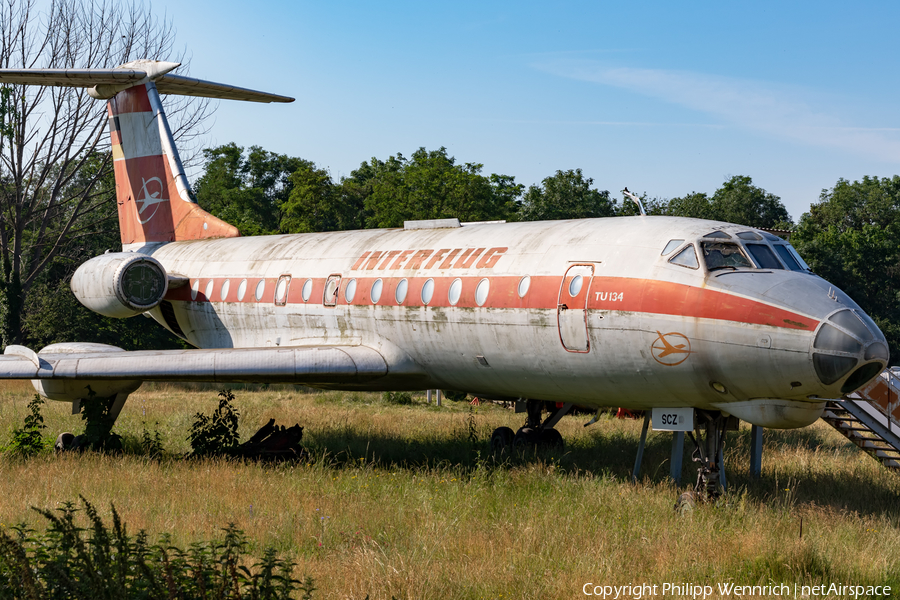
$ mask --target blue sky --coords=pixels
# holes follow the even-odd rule
[[[750,175],[756,184],[781,197],[795,221],[836,180],[900,174],[900,120],[897,116],[900,4],[885,2],[681,2],[452,2],[238,2],[230,0],[155,0],[152,8],[173,18],[179,43],[190,51],[192,76],[294,96],[298,101],[284,106],[221,101],[205,144],[237,143],[310,159],[339,179],[370,158],[445,146],[458,161],[484,163],[484,172],[513,175],[519,183],[534,184],[559,169],[582,168],[599,189],[608,189],[619,199],[622,187],[666,199],[695,191],[711,193],[732,175]]]

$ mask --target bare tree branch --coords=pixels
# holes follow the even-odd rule
[[[17,306],[23,306],[30,288],[57,256],[76,248],[72,244],[101,225],[115,227],[109,208],[115,200],[113,185],[109,184],[112,165],[105,104],[89,97],[84,89],[12,86],[9,95],[15,113],[5,117],[13,125],[11,138],[0,140],[0,261],[11,268],[0,270],[0,281],[10,304],[10,272],[21,282]],[[175,31],[171,18],[158,18],[139,0],[128,3],[109,0],[51,0],[48,9],[39,11],[35,0],[0,0],[0,68],[110,68],[139,58],[187,62],[184,49],[175,49]],[[167,113],[175,137],[189,146],[205,132],[204,125],[215,106],[205,99],[179,98],[167,102]],[[18,338],[19,331],[2,331],[5,343]],[[193,161],[190,150],[183,158],[188,165]],[[105,218],[95,219],[94,214],[106,214]],[[179,73],[186,74],[186,65]]]

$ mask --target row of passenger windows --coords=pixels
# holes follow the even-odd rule
[[[486,303],[490,289],[490,281],[485,277],[475,287],[475,301],[478,306],[482,306]],[[285,304],[290,276],[283,276],[278,279],[275,291],[275,304]],[[451,284],[448,290],[448,300],[451,305],[456,305],[462,296],[463,281],[457,277]],[[423,283],[420,293],[420,299],[426,306],[432,302],[435,288],[435,280],[430,278]],[[410,283],[404,278],[399,281],[394,292],[394,298],[397,304],[403,304],[407,297]],[[372,283],[369,297],[372,304],[377,304],[381,299],[385,283],[379,278]],[[344,300],[350,304],[356,295],[358,284],[356,279],[351,279],[344,288]],[[313,288],[313,279],[306,279],[301,289],[301,297],[304,303],[310,300]],[[530,287],[530,276],[523,276],[517,285],[517,292],[520,298],[526,295]],[[260,302],[265,292],[266,280],[260,280],[255,287],[255,299]],[[248,284],[247,279],[243,279],[238,286],[237,301],[244,301]],[[219,300],[226,301],[230,288],[230,280],[226,279],[219,290]],[[579,274],[568,287],[571,295],[575,296],[581,287],[581,277]],[[214,280],[210,280],[205,287],[205,297],[210,300],[214,300]],[[196,279],[191,288],[191,299],[196,300],[199,293],[200,281]],[[336,297],[338,289],[326,289],[326,297]],[[329,280],[328,285],[334,280],[334,285],[339,285],[339,279]],[[577,291],[571,292],[577,280]]]
[[[486,303],[490,289],[490,279],[484,278],[475,287],[475,301],[478,306],[482,306]],[[435,288],[435,279],[429,278],[423,283],[419,296],[422,304],[429,305],[433,300]],[[450,305],[456,305],[462,296],[463,286],[463,281],[457,277],[450,285],[448,291],[448,301]],[[394,291],[394,299],[397,305],[405,303],[408,294],[410,285],[408,280],[404,278],[399,281]],[[380,278],[371,283],[369,298],[372,304],[377,304],[381,299],[384,288],[384,282]],[[344,290],[344,300],[348,303],[353,302],[357,289],[357,279],[350,279]],[[525,294],[521,291],[527,292],[528,284],[523,287],[520,281],[520,296]],[[302,298],[305,303],[309,300],[309,294],[303,293]],[[311,284],[311,280],[307,280],[307,284]],[[528,280],[527,276],[522,280]]]
[[[728,233],[716,231],[705,236],[709,241],[701,240],[699,245],[708,271],[724,268],[733,268],[788,269],[794,271],[809,271],[808,266],[790,244],[780,243],[770,246],[764,242],[762,236],[754,232],[741,232],[736,235],[743,240],[747,240],[744,245],[752,260],[745,255],[740,245],[734,242],[719,241],[731,237]],[[696,269],[700,266],[694,244],[689,244],[668,260],[670,263],[689,268]],[[660,255],[664,256],[670,254],[684,243],[685,239],[673,239],[668,242]],[[782,242],[781,238],[766,233],[766,236]]]

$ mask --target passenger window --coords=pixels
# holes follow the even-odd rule
[[[775,245],[775,249],[778,254],[786,264],[790,270],[798,271],[803,270],[798,263],[791,254],[786,246],[782,245]]]
[[[783,267],[769,247],[764,244],[746,244],[746,248],[759,267],[763,269],[783,269]]]
[[[739,246],[733,243],[709,242],[702,242],[702,253],[708,270],[710,271],[722,268],[753,268],[753,266],[747,258],[741,251]]]
[[[684,241],[683,239],[674,239],[669,241],[663,250],[660,256],[665,256],[669,254],[674,251],[677,247],[681,245]]]
[[[670,263],[689,268],[695,269],[699,269],[699,264],[693,244],[691,244],[684,249],[669,260]]]

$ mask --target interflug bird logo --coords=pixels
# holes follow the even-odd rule
[[[143,179],[142,191],[143,197],[136,200],[141,203],[141,207],[138,212],[138,218],[141,224],[145,224],[155,216],[161,202],[167,202],[169,198],[162,198],[163,185],[162,180],[158,177],[153,177],[149,179]],[[151,206],[153,207],[151,212],[145,218],[145,212]],[[150,189],[147,188],[150,183]]]
[[[651,344],[651,351],[654,358],[657,362],[665,366],[676,366],[687,360],[692,352],[690,341],[685,335],[676,332],[662,333],[657,330],[658,338]]]

